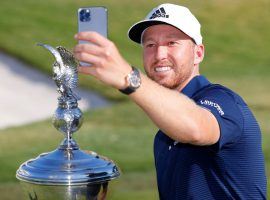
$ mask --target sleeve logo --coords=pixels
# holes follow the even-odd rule
[[[203,105],[211,106],[212,107],[216,108],[220,115],[223,116],[225,114],[223,110],[222,109],[219,104],[213,102],[208,100],[200,100],[200,104]]]

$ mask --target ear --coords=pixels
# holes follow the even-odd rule
[[[195,45],[194,52],[194,65],[199,65],[202,61],[204,57],[204,45],[202,44],[200,45]]]

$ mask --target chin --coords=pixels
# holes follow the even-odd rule
[[[170,89],[174,89],[175,88],[175,84],[170,81],[156,81],[158,84]]]

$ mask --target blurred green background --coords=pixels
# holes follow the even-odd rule
[[[270,0],[264,0],[204,0],[195,0],[191,1],[169,1],[189,7],[202,24],[202,32],[206,49],[205,59],[201,65],[201,73],[205,75],[213,82],[224,84],[239,93],[251,107],[261,126],[263,134],[263,148],[265,155],[267,171],[267,176],[270,177],[270,145],[270,127],[269,118],[270,106],[269,102],[270,98],[269,86],[270,64]],[[144,17],[154,7],[163,2],[158,0],[128,0],[124,1],[108,0],[89,1],[83,0],[49,0],[45,1],[37,0],[15,0],[11,1],[3,0],[0,6],[0,50],[12,55],[50,75],[53,58],[48,53],[35,45],[38,42],[48,43],[54,46],[61,45],[72,49],[76,43],[72,36],[77,32],[76,10],[80,7],[89,6],[107,6],[109,14],[109,38],[115,42],[123,55],[131,64],[142,68],[141,53],[141,47],[129,41],[127,37],[127,31],[131,25]],[[116,103],[112,107],[94,110],[85,113],[85,121],[81,129],[74,136],[81,148],[95,151],[114,160],[120,167],[122,171],[121,177],[110,183],[109,199],[117,200],[126,199],[158,199],[152,150],[154,134],[156,129],[140,109],[117,91],[108,87],[88,76],[80,76],[80,85],[88,89],[97,91]],[[22,193],[20,186],[15,177],[16,170],[22,162],[34,157],[43,152],[51,151],[56,148],[62,139],[62,135],[53,128],[50,120],[0,131],[0,199],[19,199]],[[268,195],[270,190],[268,185]]]

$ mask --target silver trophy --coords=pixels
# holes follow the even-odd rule
[[[53,124],[55,128],[64,134],[65,138],[56,150],[48,153],[43,153],[36,158],[28,160],[21,165],[17,171],[16,176],[21,182],[26,193],[26,199],[33,200],[101,200],[106,198],[108,182],[113,179],[118,177],[120,173],[114,162],[91,151],[84,151],[80,150],[76,142],[72,137],[73,133],[77,131],[82,126],[82,113],[78,106],[77,102],[80,98],[71,90],[77,86],[78,81],[77,62],[72,53],[67,50],[63,47],[54,48],[45,44],[38,44],[51,52],[56,60],[53,64],[53,79],[56,83],[57,89],[60,95],[58,98],[58,106],[53,116]]]

